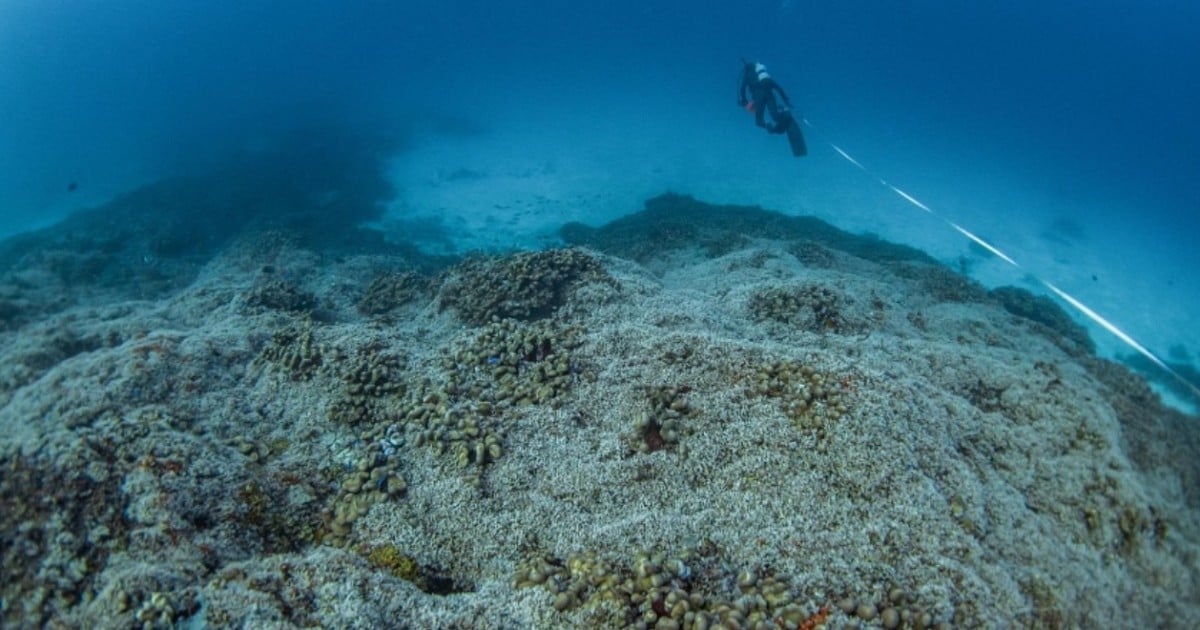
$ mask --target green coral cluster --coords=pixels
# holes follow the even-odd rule
[[[278,332],[260,355],[259,360],[282,367],[295,380],[308,380],[320,369],[325,374],[335,374],[340,384],[337,395],[327,408],[327,416],[334,423],[360,428],[363,432],[362,441],[368,445],[364,453],[348,466],[344,474],[334,473],[332,479],[342,478],[336,495],[324,515],[325,526],[317,536],[323,541],[338,546],[346,545],[353,522],[365,514],[373,504],[404,495],[407,485],[399,470],[399,459],[395,452],[398,441],[387,442],[380,439],[390,422],[396,419],[400,402],[409,393],[403,377],[404,367],[400,358],[386,351],[386,347],[376,341],[362,345],[351,355],[336,347],[325,348],[313,341],[312,324],[307,322]],[[251,445],[248,455],[259,455],[258,450]]]
[[[273,365],[285,371],[293,380],[302,381],[310,379],[322,366],[324,350],[314,339],[311,319],[307,319],[298,324],[290,326],[275,333],[259,355],[257,362]]]
[[[377,341],[360,346],[351,358],[336,352],[336,367],[343,387],[328,409],[328,417],[333,422],[362,428],[361,441],[368,445],[364,453],[354,461],[342,479],[330,510],[326,514],[325,541],[336,546],[346,545],[353,522],[367,513],[372,505],[403,496],[408,486],[400,471],[400,459],[396,450],[404,442],[389,431],[402,412],[400,402],[409,392],[400,358],[390,353]]]
[[[791,287],[777,287],[758,291],[751,296],[748,306],[751,316],[758,321],[773,321],[813,332],[847,333],[863,328],[860,324],[853,321],[845,312],[849,298],[823,285],[810,283]]]
[[[276,333],[258,360],[278,368],[295,380],[308,380],[318,373],[336,378],[337,393],[326,411],[330,421],[359,430],[358,440],[367,446],[342,470],[332,471],[332,479],[339,479],[338,490],[323,515],[324,525],[317,538],[336,547],[350,544],[353,524],[376,504],[403,496],[408,486],[401,472],[402,448],[428,448],[466,473],[466,483],[480,486],[488,465],[503,456],[503,422],[506,413],[519,406],[560,403],[579,374],[572,352],[581,344],[582,330],[547,319],[528,322],[505,318],[491,320],[444,352],[441,377],[415,381],[406,379],[406,363],[378,342],[366,344],[351,353],[316,343],[312,323],[306,320]],[[549,265],[570,276],[600,270],[594,259],[574,249],[549,255],[518,255],[509,262],[512,274],[540,274],[539,268]],[[375,284],[381,295],[406,283],[395,278]],[[664,413],[680,406],[668,397],[656,410]],[[523,287],[539,286],[542,294],[561,292],[561,288],[526,283]]]
[[[171,599],[168,594],[160,592],[152,592],[143,600],[141,605],[134,614],[134,619],[140,623],[143,630],[153,630],[175,628],[176,618],[185,618],[191,614],[186,610],[177,610],[175,603]]]
[[[930,296],[938,302],[973,303],[986,301],[987,291],[981,284],[940,264],[932,263],[907,263],[895,266],[892,270],[902,278],[915,281],[921,287],[921,292]]]
[[[691,430],[684,421],[700,414],[700,410],[690,405],[684,396],[692,390],[686,386],[661,386],[648,389],[647,396],[651,411],[639,415],[631,445],[638,452],[647,453],[675,447],[681,438]]]
[[[443,392],[430,391],[426,395],[405,405],[404,409],[398,417],[405,431],[404,443],[429,447],[439,456],[449,454],[457,467],[465,469],[473,465],[472,480],[478,482],[484,466],[500,457],[503,451],[497,425],[499,420],[499,411],[492,403],[448,398]]]
[[[778,399],[781,410],[798,429],[811,432],[819,438],[824,438],[827,426],[847,413],[848,403],[845,390],[849,381],[844,382],[830,374],[816,369],[809,365],[796,362],[779,360],[767,363],[749,377],[746,384],[748,395]]]
[[[948,622],[935,623],[935,616],[918,603],[909,590],[894,584],[887,588],[886,592],[880,592],[872,597],[845,596],[835,606],[848,617],[857,617],[865,627],[881,627],[885,630],[893,630],[899,628],[910,628],[914,630],[948,630],[952,625]],[[846,627],[862,627],[852,625]]]
[[[447,354],[443,364],[445,376],[438,384],[429,379],[405,384],[398,360],[370,345],[359,351],[351,367],[342,371],[345,389],[330,409],[330,419],[362,427],[361,441],[368,445],[366,455],[357,461],[344,480],[327,518],[326,540],[335,545],[345,545],[354,522],[378,502],[402,496],[406,486],[398,470],[400,448],[430,448],[437,456],[448,456],[455,467],[466,472],[466,483],[481,485],[487,465],[503,456],[502,423],[506,410],[522,405],[555,404],[568,390],[576,377],[571,352],[580,342],[580,329],[557,326],[551,322],[523,323],[509,319],[489,324]]]
[[[470,470],[469,482],[478,483],[487,464],[499,458],[503,453],[501,429],[504,413],[515,407],[539,404],[558,404],[577,376],[572,352],[580,343],[581,332],[578,328],[557,326],[551,322],[523,323],[509,319],[489,324],[447,355],[443,363],[446,373],[443,385],[424,382],[413,391],[395,418],[404,430],[403,443],[431,447],[437,455],[450,455],[457,467]]]
[[[401,369],[400,360],[374,344],[370,344],[359,349],[355,356],[339,370],[343,387],[342,392],[329,407],[328,416],[333,421],[349,425],[372,423],[386,419],[383,399],[388,396],[403,395],[405,388],[400,376]]]
[[[377,277],[372,281],[357,304],[358,311],[364,315],[375,316],[385,314],[416,299],[428,291],[429,283],[422,275],[409,271],[404,272],[385,274]]]
[[[576,376],[572,352],[581,343],[582,329],[562,326],[549,321],[526,323],[507,319],[488,324],[464,346],[454,351],[445,363],[450,375],[447,391],[452,394],[490,401],[502,406],[554,403],[567,391]]]
[[[127,546],[129,528],[125,515],[128,500],[121,488],[122,476],[109,469],[114,465],[102,459],[86,470],[63,470],[51,460],[17,455],[0,456],[0,528],[5,534],[0,547],[0,627],[52,627],[59,616],[82,602],[95,597],[94,584],[108,563],[110,555]]]
[[[766,571],[745,570],[732,572],[713,560],[692,552],[674,555],[641,551],[626,565],[605,561],[592,552],[576,554],[564,560],[550,556],[536,556],[520,563],[514,581],[517,588],[540,586],[553,594],[553,605],[559,612],[576,612],[587,627],[706,630],[710,628],[798,628],[816,612],[816,608],[804,602],[789,580]]]
[[[439,382],[406,383],[401,360],[376,343],[361,347],[350,357],[336,348],[325,348],[314,340],[312,323],[308,320],[277,332],[257,360],[280,368],[294,380],[309,380],[319,371],[339,377],[340,390],[326,411],[331,422],[359,428],[367,452],[349,465],[331,505],[325,512],[324,541],[337,545],[348,544],[353,523],[377,503],[403,495],[407,486],[399,470],[399,448],[425,446],[440,456],[448,456],[458,468],[466,470],[468,483],[481,484],[486,465],[503,456],[502,421],[506,409],[523,405],[557,404],[578,375],[571,351],[579,345],[583,331],[544,320],[528,323],[509,318],[492,321],[446,354],[443,364],[445,375]],[[500,266],[516,291],[507,295],[531,308],[514,310],[528,316],[564,299],[565,287],[588,273],[603,274],[596,260],[577,249],[519,255],[469,269],[481,282],[488,264]],[[360,307],[375,312],[398,293],[417,289],[420,280],[410,275],[376,280],[369,304],[360,302]],[[489,312],[485,319],[512,309]]]
[[[395,453],[385,451],[385,442],[377,440],[370,443],[364,455],[355,462],[350,472],[343,478],[331,508],[325,513],[326,527],[322,534],[323,541],[335,546],[343,546],[348,543],[353,523],[366,514],[373,505],[403,496],[407,489],[407,483],[401,474],[399,458]]]
[[[387,544],[371,548],[366,554],[367,560],[375,567],[383,570],[395,577],[409,582],[416,583],[421,579],[421,567],[418,562],[395,545]]]
[[[200,604],[193,589],[172,592],[150,591],[135,586],[129,589],[121,588],[114,590],[111,599],[114,612],[131,617],[130,627],[139,628],[143,630],[168,630],[175,627],[178,622],[195,614],[200,609]]]
[[[630,563],[607,561],[591,551],[574,554],[565,560],[549,555],[533,555],[520,562],[514,575],[515,588],[541,587],[553,596],[552,605],[558,612],[571,616],[569,623],[583,627],[640,629],[703,630],[715,628],[810,630],[827,627],[881,627],[887,630],[900,628],[945,630],[951,626],[946,622],[938,623],[930,608],[921,604],[909,589],[893,584],[865,596],[849,594],[836,601],[818,605],[788,578],[777,574],[768,567],[736,569],[719,557],[711,543],[676,554],[637,552]]]
[[[461,319],[472,325],[480,325],[506,318],[528,321],[550,316],[567,301],[570,291],[579,283],[601,281],[613,282],[596,258],[582,250],[574,248],[521,253],[501,258],[476,258],[465,261],[450,271],[444,282],[438,299],[440,308],[453,308]]]
[[[1166,541],[1171,528],[1155,505],[1144,506],[1131,504],[1121,497],[1117,481],[1111,476],[1098,476],[1085,486],[1079,503],[1070,507],[1081,515],[1088,534],[1088,541],[1099,551],[1115,550],[1126,556],[1134,554],[1148,544],[1160,549]]]

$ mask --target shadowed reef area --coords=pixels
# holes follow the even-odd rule
[[[0,608],[4,627],[170,627],[181,622],[248,627],[559,628],[564,627],[743,628],[1126,627],[1200,627],[1200,443],[1197,420],[1164,406],[1139,375],[1095,355],[1088,334],[1051,301],[1018,288],[987,289],[914,249],[754,207],[715,206],[675,193],[649,199],[644,209],[600,227],[563,226],[565,248],[457,258],[426,257],[402,239],[361,228],[393,193],[375,163],[386,147],[340,140],[339,150],[265,153],[208,174],[162,181],[0,246]]]

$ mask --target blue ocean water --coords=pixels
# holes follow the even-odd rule
[[[394,213],[421,212],[421,221],[438,223],[437,209],[418,207],[420,182],[402,176],[433,167],[468,179],[485,164],[512,160],[508,152],[431,165],[440,148],[473,136],[505,137],[508,147],[563,182],[598,182],[641,198],[667,189],[820,216],[838,226],[916,245],[988,282],[1040,287],[1034,278],[1051,281],[1180,370],[1196,365],[1200,352],[1199,178],[1200,112],[1200,4],[1180,1],[1134,2],[1020,1],[1002,3],[749,1],[736,3],[417,0],[405,2],[163,2],[52,3],[14,0],[0,7],[0,236],[45,226],[72,212],[165,176],[200,172],[308,125],[335,125],[399,135],[397,158],[423,160],[396,171]],[[742,57],[764,61],[811,124],[811,156],[793,160],[778,139],[762,135],[736,106],[736,81]],[[1021,262],[1013,269],[878,183],[881,177]],[[598,223],[637,209],[634,205],[576,206],[570,216],[543,216],[545,223],[589,218]],[[1126,343],[1082,315],[1105,355],[1136,355]],[[875,176],[863,175],[826,143],[843,148]],[[523,245],[519,226],[506,236]]]

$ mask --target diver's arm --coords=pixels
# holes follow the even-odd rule
[[[738,103],[742,106],[749,102],[747,94],[748,87],[748,83],[744,77],[740,83]]]

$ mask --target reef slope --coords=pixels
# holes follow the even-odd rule
[[[1050,301],[1013,288],[989,291],[910,248],[844,233],[815,220],[664,194],[641,211],[599,229],[569,224],[562,233],[571,248],[432,261],[367,236],[357,252],[350,232],[328,247],[287,225],[249,225],[206,248],[155,246],[153,261],[117,242],[79,221],[6,248],[0,287],[0,550],[4,627],[166,627],[185,620],[215,626],[473,628],[811,626],[926,627],[1200,627],[1200,504],[1196,421],[1164,407],[1139,376],[1094,356],[1088,336]]]

